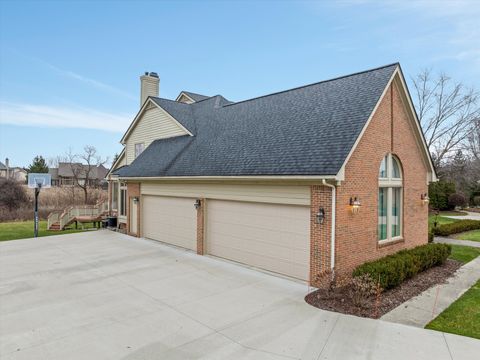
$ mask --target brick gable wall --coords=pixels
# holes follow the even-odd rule
[[[420,194],[428,192],[427,179],[427,169],[423,162],[422,151],[417,144],[414,131],[396,85],[392,82],[357,147],[348,162],[345,169],[345,180],[337,189],[336,263],[336,268],[341,272],[349,272],[360,264],[398,251],[405,248],[409,248],[427,243],[428,227],[428,207],[423,205],[420,200]],[[403,240],[395,243],[379,245],[377,238],[378,190],[378,176],[380,164],[384,156],[389,152],[395,154],[399,159],[403,168],[403,219],[402,224]],[[358,214],[352,214],[349,204],[350,197],[359,197],[362,205]]]

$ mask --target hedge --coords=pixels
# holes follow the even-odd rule
[[[380,281],[380,287],[384,290],[390,289],[399,285],[404,281],[429,268],[442,264],[447,259],[451,252],[451,246],[447,244],[427,244],[410,249],[400,251],[396,253],[371,262],[365,263],[357,267],[353,272],[353,277],[360,276],[366,274],[371,277],[374,281]]]
[[[433,227],[432,230],[433,234],[439,236],[448,236],[454,234],[473,230],[480,229],[480,221],[474,220],[458,220],[458,221],[451,223],[439,225],[437,227]]]

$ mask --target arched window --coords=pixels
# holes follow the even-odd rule
[[[402,186],[403,186],[401,165],[398,159],[391,154],[387,154],[382,160],[379,171],[378,215],[378,241],[390,240],[394,240],[402,237],[402,217],[403,213],[402,202]]]

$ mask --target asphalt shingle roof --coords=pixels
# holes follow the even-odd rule
[[[248,100],[232,103],[218,95],[193,104],[185,104],[158,98],[152,99],[187,128],[195,136],[184,136],[156,140],[130,165],[114,172],[122,177],[201,176],[295,175],[336,175],[368,119],[398,64],[387,66]]]

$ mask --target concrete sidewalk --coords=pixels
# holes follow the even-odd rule
[[[139,239],[104,230],[99,231],[6,242],[0,243],[0,356],[1,360],[42,359],[49,360],[188,359],[361,359],[476,360],[480,351],[480,340],[377,320],[361,318],[320,310],[305,303],[304,297],[310,289],[304,284],[277,277],[217,259],[170,247],[154,241]]]
[[[454,245],[467,246],[476,247],[480,248],[480,242],[475,241],[463,240],[456,239],[452,238],[440,237],[435,237],[434,240],[435,243],[444,243]]]
[[[454,219],[461,220],[476,220],[480,221],[480,213],[474,212],[472,212],[462,211],[467,213],[467,215],[456,216],[452,216],[442,215],[441,216]]]
[[[435,286],[427,290],[399,306],[383,316],[382,320],[424,328],[427,324],[442,312],[480,279],[480,257],[477,258],[458,269],[453,277],[449,279],[447,283]]]

